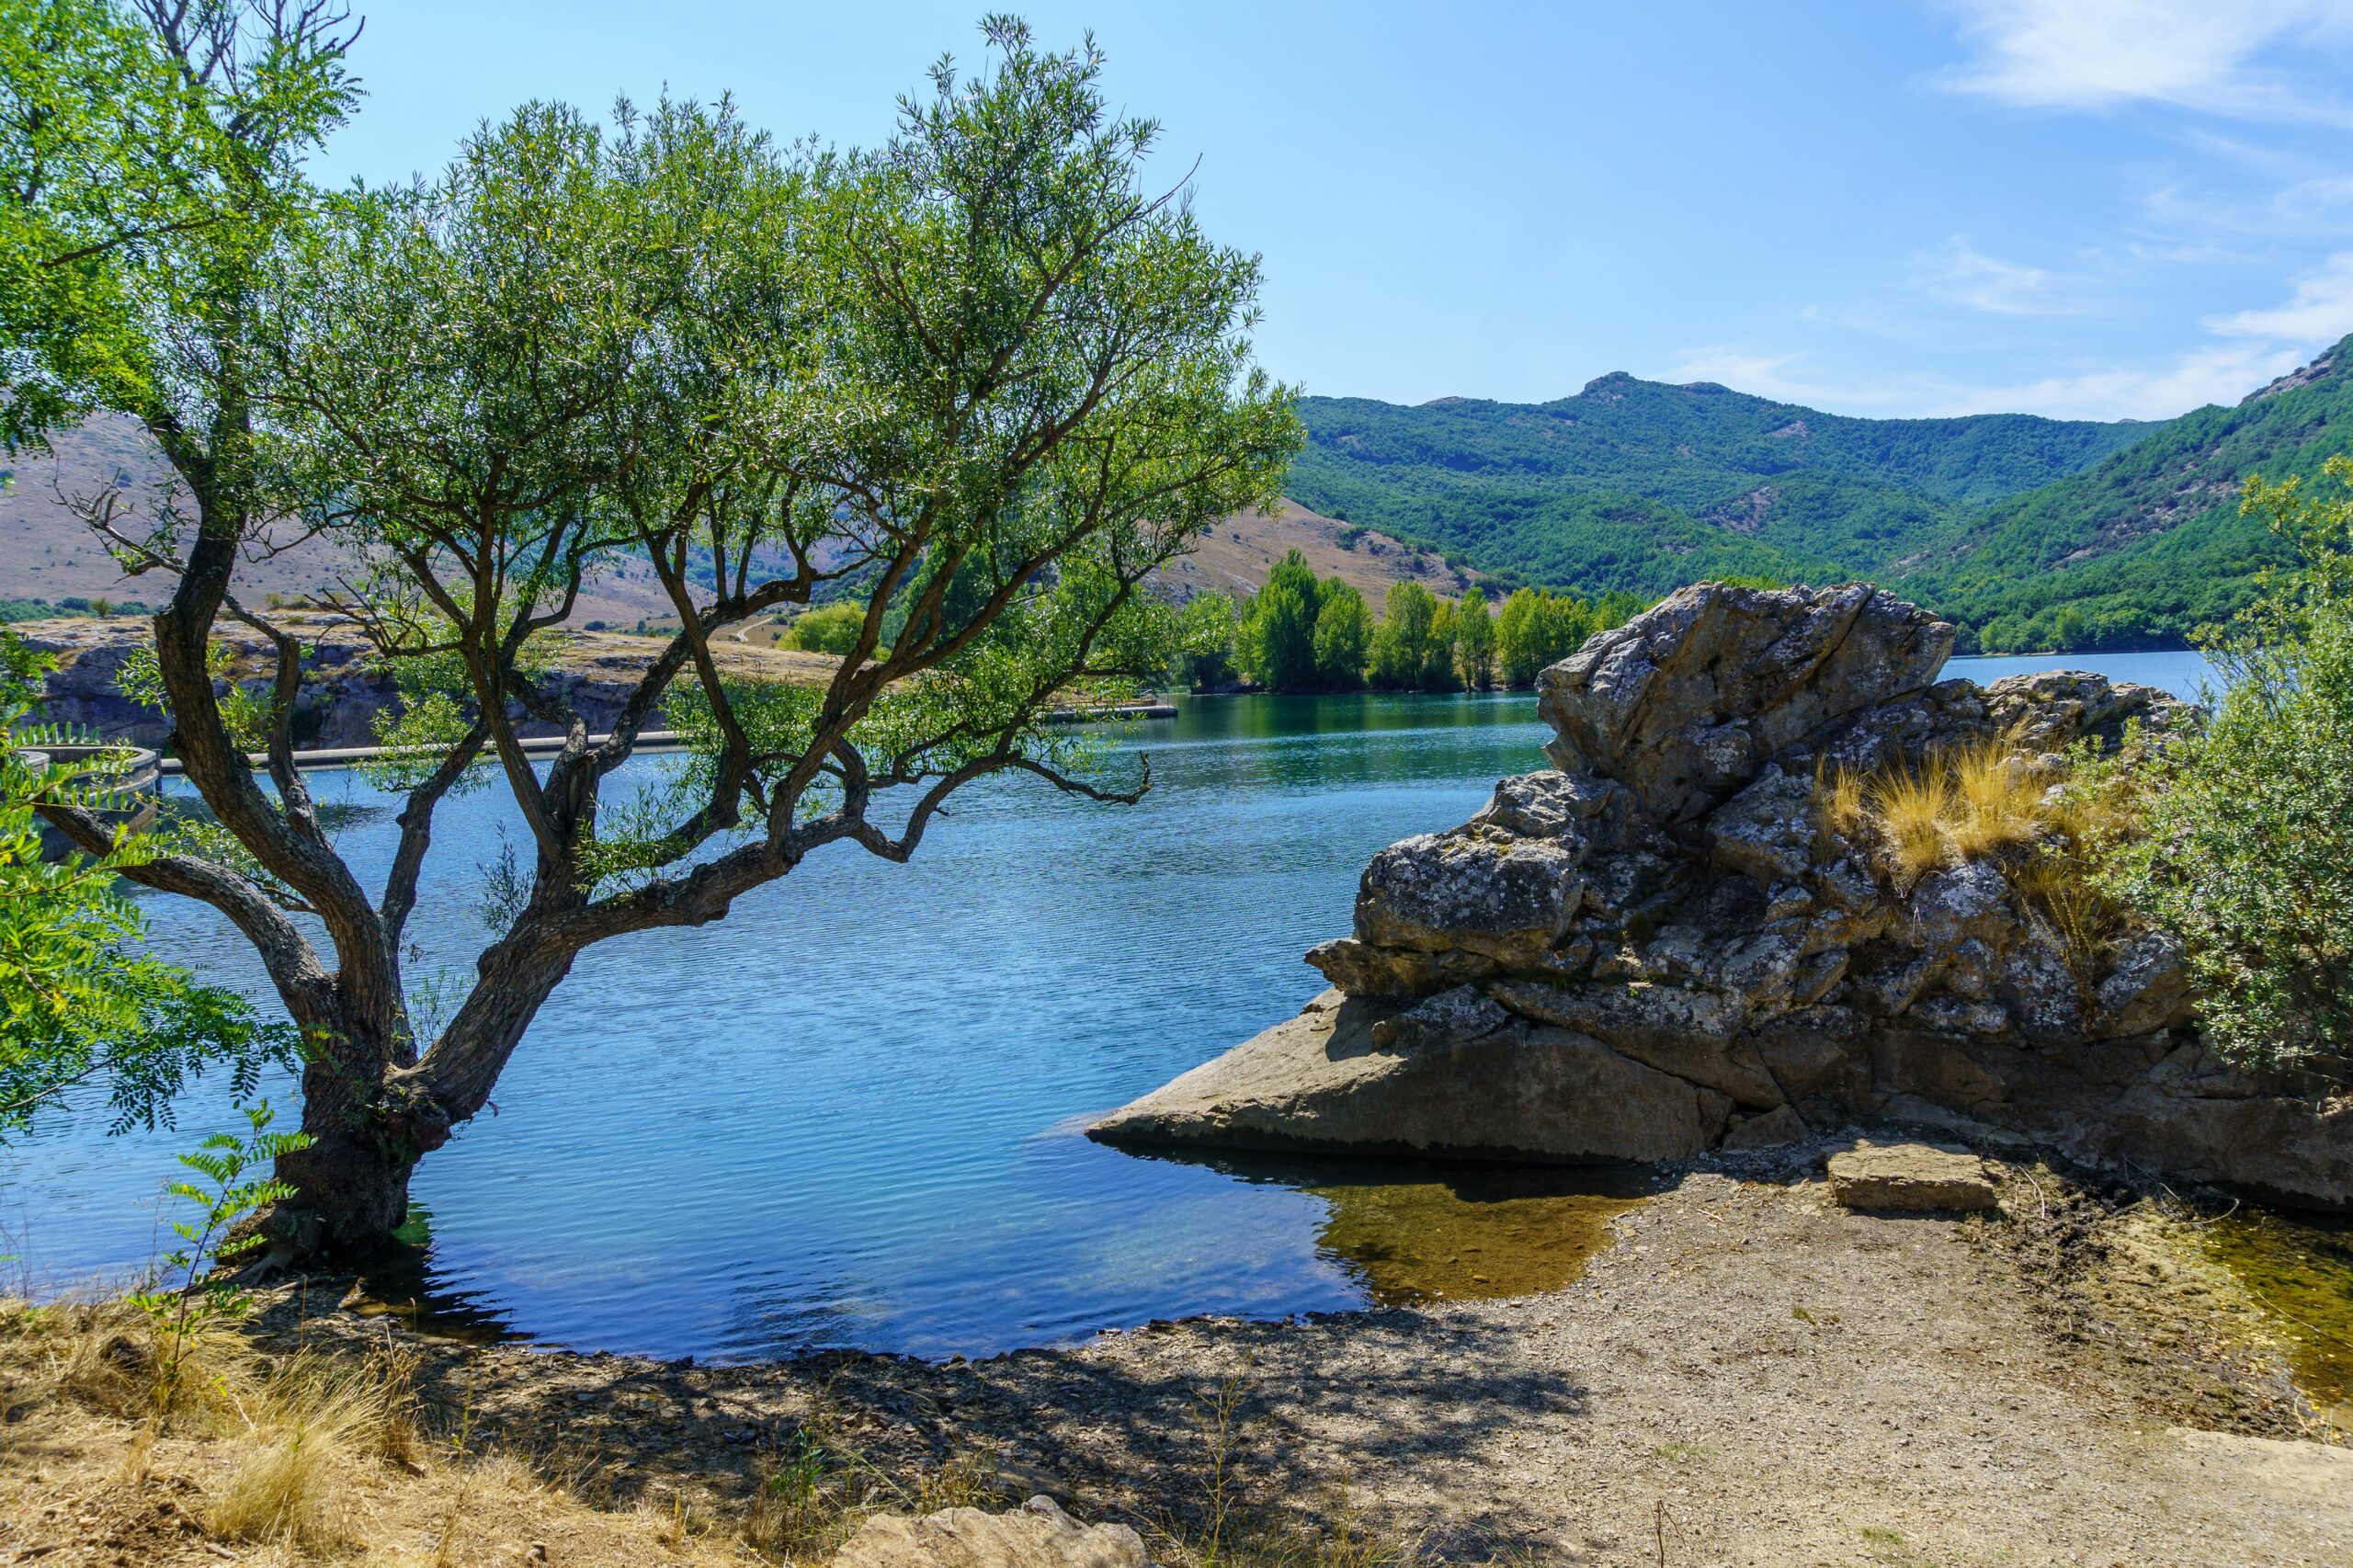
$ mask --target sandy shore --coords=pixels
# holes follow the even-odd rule
[[[483,1438],[596,1471],[616,1500],[684,1495],[722,1510],[811,1421],[909,1484],[961,1455],[986,1454],[1014,1490],[1055,1490],[1084,1513],[1158,1520],[1199,1517],[1212,1458],[1257,1506],[1362,1516],[1451,1559],[1616,1564],[2125,1564],[2353,1563],[2353,1455],[2297,1392],[2257,1313],[2166,1234],[2180,1220],[2069,1187],[2049,1173],[2012,1175],[2002,1214],[1976,1219],[1852,1215],[1800,1161],[1778,1172],[1701,1170],[1613,1221],[1616,1239],[1574,1286],[1548,1294],[1257,1324],[1207,1319],[1103,1335],[1076,1347],[942,1365],[847,1353],[765,1367],[698,1368],[426,1340],[427,1392],[467,1408]],[[335,1312],[301,1326],[313,1341],[398,1334],[394,1321]]]

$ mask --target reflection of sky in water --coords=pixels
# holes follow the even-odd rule
[[[536,1021],[484,1115],[423,1165],[414,1192],[434,1219],[427,1287],[548,1342],[658,1354],[746,1358],[820,1344],[972,1354],[1188,1312],[1279,1314],[1365,1301],[1364,1269],[1336,1261],[1321,1239],[1335,1205],[1288,1182],[1118,1153],[1085,1142],[1073,1124],[1129,1099],[1293,1012],[1322,984],[1299,954],[1347,927],[1358,871],[1388,842],[1463,820],[1502,774],[1542,766],[1530,698],[1211,699],[1139,730],[1157,786],[1139,808],[1097,807],[1025,783],[975,789],[904,868],[837,847],[703,930],[654,933],[591,949]],[[5,1156],[0,1216],[36,1276],[53,1281],[135,1266],[157,1250],[156,1194],[175,1151],[222,1121],[217,1092],[191,1095],[181,1131],[110,1140],[58,1123]],[[446,806],[413,932],[412,983],[471,972],[482,866],[498,854],[501,792],[483,791]],[[159,947],[261,991],[258,966],[232,933],[194,905],[147,898]],[[382,799],[346,772],[317,776],[349,854],[378,876],[391,841]],[[1452,1200],[1389,1204],[1409,1227],[1464,1221]]]

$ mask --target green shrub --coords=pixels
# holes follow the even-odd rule
[[[792,621],[789,636],[790,647],[840,656],[848,654],[855,646],[862,630],[866,612],[864,606],[845,602],[811,609]]]
[[[207,1137],[196,1150],[177,1155],[180,1165],[206,1180],[170,1183],[167,1193],[195,1210],[194,1217],[174,1221],[171,1228],[182,1244],[162,1256],[162,1276],[125,1299],[150,1317],[165,1346],[155,1390],[159,1415],[173,1407],[189,1345],[212,1323],[243,1318],[250,1311],[250,1296],[232,1279],[217,1276],[214,1270],[264,1246],[267,1238],[257,1230],[238,1231],[239,1222],[295,1193],[289,1183],[258,1174],[264,1166],[311,1144],[309,1134],[269,1132],[274,1112],[265,1099],[244,1110],[251,1135],[219,1132]]]
[[[2172,930],[2185,942],[2209,1043],[2229,1059],[2256,1065],[2289,1063],[2313,1055],[2353,1055],[2353,459],[2331,458],[2325,472],[2344,492],[2324,498],[2306,495],[2295,478],[2274,484],[2251,476],[2243,506],[2296,550],[2298,565],[2267,579],[2260,599],[2206,642],[2229,682],[2204,730],[2165,748],[2146,789],[2145,831],[2111,853],[2103,878],[2112,896]]]

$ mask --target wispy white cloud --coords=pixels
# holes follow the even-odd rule
[[[1801,307],[1796,313],[1800,321],[1885,340],[1912,340],[1920,337],[1918,324],[1911,319],[1909,310],[1894,312],[1848,301],[1832,307],[1812,302]]]
[[[1943,249],[1919,256],[1913,281],[1935,298],[1993,313],[2010,315],[2080,314],[2082,307],[2053,274],[2043,268],[2000,259],[1976,251],[1965,236],[1955,236]]]
[[[2331,255],[2317,271],[2296,280],[2290,299],[2284,304],[2268,310],[2250,310],[2204,318],[2202,324],[2210,331],[2222,335],[2315,344],[2332,342],[2353,331],[2353,250]]]
[[[2315,40],[2338,42],[2353,32],[2353,17],[2340,0],[1948,0],[1975,56],[1942,77],[1947,86],[2027,107],[2101,109],[2139,102],[2161,104],[2243,119],[2295,119],[2353,125],[2353,108],[2316,74],[2282,63],[2280,55]]]
[[[2235,191],[2196,188],[2177,181],[2154,186],[2137,197],[2131,253],[2146,258],[2197,262],[2250,260],[2274,241],[2342,237],[2353,227],[2353,176],[2327,173],[2299,178],[2273,188]]]
[[[1805,354],[1760,352],[1751,346],[1721,345],[1690,350],[1665,376],[1672,381],[1711,381],[1761,396],[1838,412],[1938,415],[2006,412],[2093,419],[2166,419],[2207,403],[2231,403],[2311,359],[2323,347],[2353,332],[2353,251],[2348,249],[2288,284],[2286,300],[2275,306],[2206,316],[2200,324],[2208,338],[2174,353],[2131,363],[2104,365],[2010,383],[1970,384],[1928,375],[1859,384],[1810,369]]]
[[[2295,368],[2309,357],[2305,350],[2251,343],[2202,347],[2150,365],[2106,368],[2006,386],[1945,386],[1923,412],[1940,416],[1998,412],[2037,414],[2061,418],[2164,420],[2207,403],[2234,403],[2256,388]]]
[[[2353,0],[1927,0],[1958,22],[1961,59],[1937,80],[1943,87],[2011,106],[2093,112],[2143,108],[2132,124],[2155,133],[2157,150],[2118,171],[2140,189],[2131,218],[2094,243],[2007,238],[1984,248],[1968,233],[1913,255],[1902,289],[1876,296],[1885,335],[1956,347],[1951,312],[1921,308],[1925,300],[1968,311],[1971,358],[1990,368],[1983,383],[1934,373],[1848,374],[1842,355],[1786,353],[1771,339],[1691,350],[1671,375],[1714,381],[1776,398],[1858,414],[1948,415],[2018,411],[2065,417],[2165,419],[2206,403],[2233,403],[2353,330],[2353,185],[2334,128],[2353,128]],[[2214,296],[2165,311],[2169,325],[2131,340],[2063,333],[2041,319],[2091,315],[2137,321],[2157,298],[2181,299],[2168,269],[2192,265],[2279,280],[2276,292],[2236,295],[2248,307],[2199,316]],[[1855,329],[1854,312],[1875,308],[1868,296],[1800,312],[1806,324]],[[2024,368],[2008,357],[2023,348],[2036,357]]]
[[[1670,381],[1712,381],[1744,392],[1834,412],[1903,416],[1950,416],[1991,413],[2022,413],[2076,419],[2166,419],[2207,403],[2231,403],[2311,358],[2307,349],[2250,340],[2205,346],[2152,363],[2097,368],[2016,383],[1975,385],[1927,375],[1879,383],[1853,383],[1806,373],[1803,354],[1764,354],[1728,346],[1697,350],[1664,375]]]

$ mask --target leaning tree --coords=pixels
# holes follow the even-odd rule
[[[28,335],[19,352],[61,406],[118,406],[149,422],[194,499],[194,515],[141,531],[93,508],[126,563],[177,579],[157,625],[153,679],[169,706],[177,750],[216,826],[134,859],[130,876],[222,910],[253,943],[304,1040],[303,1148],[280,1162],[300,1194],[270,1221],[289,1254],[366,1250],[403,1222],[414,1165],[481,1108],[539,1009],[589,945],[654,927],[701,925],[832,845],[904,861],[956,790],[1008,771],[1100,800],[1134,800],[1146,778],[1110,779],[1046,715],[1075,686],[1135,678],[1167,645],[1166,614],[1145,581],[1218,517],[1270,500],[1298,437],[1289,393],[1251,366],[1257,261],[1206,239],[1184,199],[1144,183],[1154,126],[1106,113],[1096,51],[1043,52],[1017,21],[989,21],[990,65],[968,79],[943,62],[883,149],[848,154],[773,144],[721,106],[666,103],[601,127],[562,107],[532,106],[472,137],[440,178],[405,190],[312,195],[289,162],[245,159],[235,74],[207,78],[187,42],[150,18],[149,51],[203,122],[204,144],[283,193],[268,225],[246,224],[226,321],[151,306],[122,335],[153,349],[166,394],[112,399]],[[381,884],[366,887],[324,827],[291,745],[304,669],[298,627],[235,595],[237,552],[290,523],[346,542],[364,568],[337,599],[400,682],[397,846]],[[404,941],[441,801],[483,782],[511,794],[528,846],[470,989],[438,1028],[423,1028],[403,972]],[[650,566],[679,620],[601,734],[571,708],[542,657],[587,582],[623,561]],[[858,639],[821,688],[725,678],[712,640],[749,619],[823,598],[863,606]],[[290,134],[318,135],[341,113],[341,34],[317,14],[215,9],[269,47],[277,78],[307,63],[320,87]],[[256,712],[216,683],[212,632],[225,616],[276,647],[275,676]],[[691,751],[651,792],[613,784],[651,727],[686,733]],[[207,488],[206,453],[172,442],[172,410],[231,431],[239,485]],[[169,263],[174,236],[109,258],[128,275]],[[93,850],[106,843],[99,823],[64,804],[49,814]],[[563,737],[547,758],[520,744],[531,725]]]

